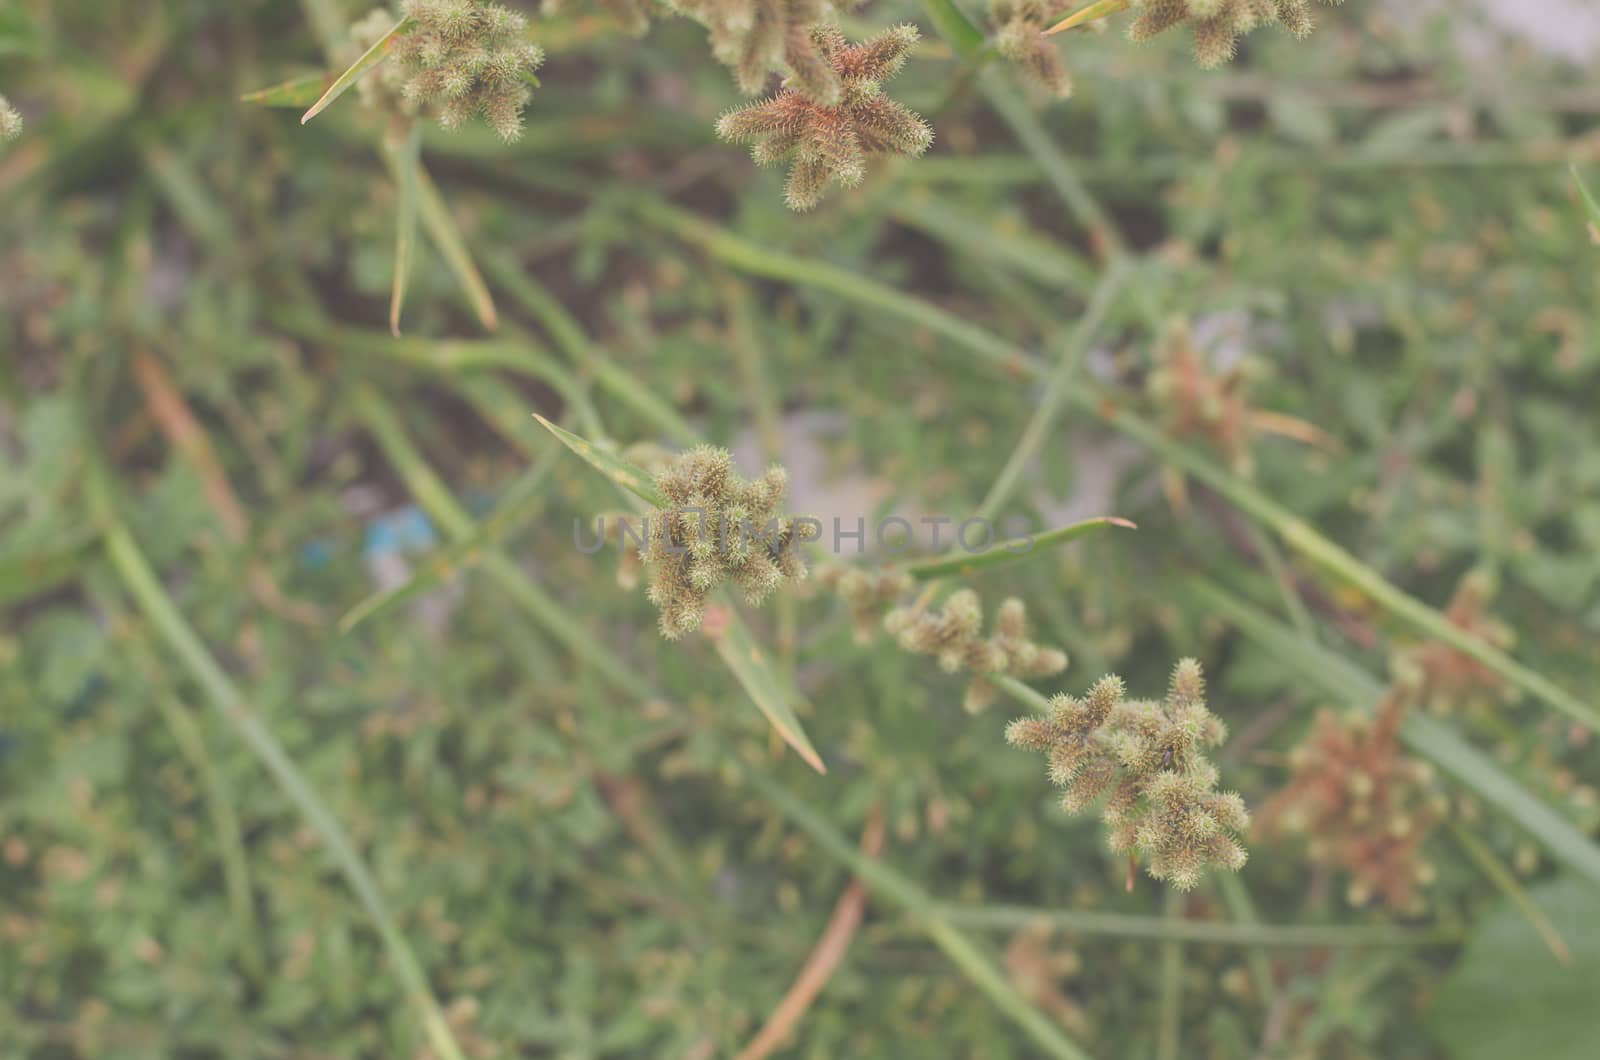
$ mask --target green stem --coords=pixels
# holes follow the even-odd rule
[[[950,904],[937,905],[940,915],[954,924],[992,930],[1011,931],[1042,923],[1076,934],[1242,947],[1249,949],[1279,949],[1458,946],[1466,939],[1465,930],[1451,927],[1414,928],[1385,924],[1356,925],[1278,924],[1214,921],[1003,905],[972,907]]]
[[[1070,332],[1055,366],[1047,378],[1040,402],[974,516],[985,521],[993,520],[1013,494],[1025,470],[1035,457],[1052,430],[1066,398],[1070,382],[1077,372],[1128,278],[1128,271],[1121,262],[1107,269],[1094,292],[1087,309]]]
[[[1161,944],[1160,983],[1156,1052],[1157,1060],[1178,1060],[1182,1026],[1182,983],[1184,964],[1183,941],[1169,934]],[[1181,919],[1182,895],[1170,889],[1165,896],[1166,921],[1175,922]]]
[[[1128,249],[1113,220],[1057,146],[1053,137],[1034,110],[1008,80],[1009,71],[995,68],[985,71],[980,78],[980,84],[985,98],[1011,129],[1024,148],[1035,160],[1051,185],[1075,219],[1088,230],[1096,247],[1107,260],[1114,260],[1127,256]]]

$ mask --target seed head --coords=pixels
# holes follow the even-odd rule
[[[717,126],[718,134],[728,141],[753,144],[752,156],[758,164],[791,163],[785,198],[792,209],[805,210],[817,205],[830,180],[851,188],[864,179],[867,156],[875,154],[921,155],[932,142],[932,132],[919,116],[882,94],[880,84],[899,70],[918,38],[916,27],[902,24],[862,44],[849,44],[838,30],[828,25],[811,29],[810,38],[840,86],[832,102],[792,74],[774,97],[724,113]]]
[[[0,95],[0,141],[10,140],[20,135],[23,127],[23,120],[20,114],[3,95]]]
[[[1395,735],[1407,702],[1403,692],[1394,689],[1380,706],[1375,722],[1360,716],[1343,718],[1326,711],[1319,714],[1308,739],[1290,756],[1293,772],[1287,785],[1265,805],[1261,823],[1265,835],[1300,834],[1308,838],[1307,853],[1314,860],[1341,868],[1352,877],[1346,894],[1352,905],[1362,905],[1379,896],[1391,909],[1411,915],[1421,911],[1423,902],[1419,889],[1431,881],[1431,869],[1422,858],[1422,847],[1434,827],[1442,820],[1446,804],[1436,789],[1431,768],[1400,752]]]
[[[670,7],[708,28],[713,56],[732,70],[741,91],[752,95],[762,90],[774,72],[785,77],[786,83],[819,103],[830,106],[838,104],[842,88],[840,78],[814,39],[813,31],[831,22],[842,10],[856,5],[848,0],[696,0],[666,0]]]
[[[1103,677],[1083,699],[1060,694],[1052,699],[1047,717],[1016,719],[1006,731],[1012,745],[1046,752],[1051,782],[1063,788],[1062,806],[1075,814],[1104,796],[1103,820],[1108,825],[1110,848],[1142,857],[1151,876],[1185,890],[1192,888],[1210,866],[1239,870],[1248,856],[1236,837],[1249,825],[1249,815],[1239,794],[1217,791],[1218,773],[1204,755],[1204,749],[1222,743],[1226,727],[1206,709],[1200,665],[1190,658],[1178,663],[1165,701],[1125,701],[1123,682],[1115,676]]]
[[[885,609],[911,590],[912,580],[904,571],[892,567],[871,571],[852,566],[836,564],[823,568],[817,576],[822,586],[838,595],[850,609],[855,643],[863,645],[871,642],[880,626]]]
[[[996,691],[985,675],[1005,674],[1018,677],[1051,676],[1067,668],[1066,653],[1034,643],[1026,635],[1026,609],[1021,599],[1006,599],[996,612],[993,634],[984,638],[982,600],[969,588],[952,593],[940,609],[898,608],[889,612],[884,621],[885,629],[896,637],[901,648],[909,653],[935,656],[946,673],[966,671],[975,675],[964,696],[964,708],[975,714],[991,705]]]
[[[1142,42],[1180,23],[1189,22],[1194,34],[1196,59],[1203,67],[1216,67],[1232,59],[1236,51],[1238,38],[1263,25],[1277,23],[1297,37],[1304,37],[1314,28],[1310,0],[1132,0],[1136,15],[1128,30],[1130,39]],[[1342,0],[1321,0],[1334,5]]]
[[[1071,96],[1073,84],[1054,41],[1044,36],[1044,31],[1081,5],[1078,0],[990,0],[988,12],[990,22],[994,29],[993,41],[997,51],[1006,58],[1018,64],[1027,76],[1058,98]]]
[[[754,481],[745,481],[734,471],[728,451],[702,445],[688,451],[656,475],[655,484],[671,503],[649,515],[643,560],[653,569],[648,595],[660,610],[660,629],[671,640],[700,626],[709,594],[725,581],[733,581],[750,604],[759,604],[782,584],[805,577],[806,569],[799,546],[815,528],[778,514],[786,487],[786,473],[776,466]]]
[[[436,114],[443,127],[453,129],[480,115],[508,142],[520,135],[523,109],[531,95],[526,77],[544,61],[541,49],[526,41],[526,18],[499,5],[474,0],[406,0],[402,11],[415,22],[411,29],[393,40],[388,58],[357,84],[364,102],[386,114],[407,117],[426,111]],[[362,52],[382,38],[397,21],[387,9],[379,8],[352,26],[352,40]]]
[[[1513,686],[1487,665],[1447,644],[1428,641],[1397,653],[1392,663],[1397,685],[1411,700],[1438,713],[1477,709],[1515,700],[1517,693]],[[1502,650],[1509,649],[1515,641],[1513,630],[1488,612],[1488,604],[1494,593],[1493,579],[1484,571],[1474,571],[1462,579],[1444,614],[1455,627]]]

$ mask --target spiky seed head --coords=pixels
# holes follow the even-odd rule
[[[23,126],[23,120],[21,115],[4,96],[0,96],[0,141],[10,140],[20,136]]]
[[[1006,734],[1012,744],[1046,751],[1051,782],[1064,788],[1062,804],[1070,812],[1078,812],[1109,790],[1101,816],[1109,828],[1108,843],[1119,852],[1138,851],[1151,875],[1183,890],[1194,886],[1208,867],[1236,869],[1244,864],[1245,852],[1235,836],[1250,823],[1243,801],[1236,793],[1217,792],[1218,772],[1200,754],[1204,735],[1214,729],[1203,699],[1203,682],[1199,664],[1187,659],[1178,666],[1169,696],[1162,702],[1126,701],[1122,682],[1112,674],[1098,681],[1083,700],[1059,695],[1051,701],[1047,717],[1013,721]]]

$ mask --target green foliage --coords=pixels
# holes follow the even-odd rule
[[[1589,890],[1600,880],[1594,640],[1600,629],[1600,438],[1592,244],[1567,164],[1591,165],[1594,117],[1569,68],[1491,34],[1495,92],[1450,93],[1485,76],[1443,19],[1412,25],[1361,1],[1321,10],[1315,37],[1253,32],[1227,72],[1197,70],[1183,28],[1134,47],[1125,12],[1046,42],[1073,73],[1076,96],[1047,108],[968,20],[983,4],[894,1],[832,15],[852,42],[911,20],[926,34],[887,89],[938,134],[917,162],[880,164],[799,219],[782,205],[783,175],[748,165],[711,130],[741,94],[695,24],[620,4],[514,5],[551,58],[513,146],[479,119],[448,135],[427,118],[340,102],[303,127],[295,120],[359,55],[347,32],[362,3],[152,1],[140,4],[0,3],[0,81],[29,124],[0,161],[0,1053],[28,1060],[155,1057],[734,1056],[754,1042],[825,938],[839,962],[789,1034],[795,1056],[1445,1056],[1559,1047],[1592,1022]],[[1379,748],[1412,786],[1402,816],[1447,800],[1444,825],[1418,833],[1426,903],[1350,905],[1348,863],[1310,857],[1317,836],[1252,829],[1243,871],[1209,873],[1188,893],[1129,872],[1096,820],[1062,814],[1037,760],[1004,744],[1003,723],[1112,671],[1149,695],[1181,656],[1201,659],[1227,743],[1199,750],[1263,822],[1328,711],[1364,757]],[[642,586],[617,587],[618,553],[575,550],[571,526],[631,504],[618,438],[676,455],[703,443],[788,469],[786,508],[822,516],[990,517],[1002,543],[983,554],[814,541],[818,577],[783,585],[758,610],[713,593],[700,632],[668,643]],[[931,616],[962,590],[985,600],[976,642],[993,639],[1000,601],[1022,601],[1024,642],[1068,653],[1085,680],[945,671],[882,633],[883,612],[925,597]],[[397,222],[415,209],[403,340],[389,336]],[[1042,541],[1104,511],[1138,521],[1138,534],[1072,531],[1069,548],[1004,549],[1023,533]],[[1370,739],[1387,689],[1412,696],[1391,745]],[[413,186],[392,148],[401,127],[423,140]],[[965,690],[980,675],[1002,704],[968,715]],[[576,460],[530,413],[593,447]],[[90,490],[90,454],[101,454],[110,498]],[[356,89],[405,69],[388,52]]]
[[[1511,903],[1503,903],[1484,918],[1457,967],[1444,982],[1427,1020],[1454,1060],[1485,1060],[1527,1050],[1553,1060],[1578,1060],[1591,1054],[1595,1022],[1592,985],[1600,975],[1600,935],[1594,927],[1600,914],[1600,894],[1591,886],[1573,879],[1556,879],[1532,889],[1530,898],[1551,922],[1570,928],[1571,961],[1558,962]]]

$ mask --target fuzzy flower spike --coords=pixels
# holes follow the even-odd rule
[[[665,0],[667,6],[708,27],[714,57],[732,70],[741,92],[752,95],[764,90],[771,73],[781,73],[810,98],[827,105],[837,104],[841,88],[837,74],[824,58],[811,34],[812,29],[837,16],[842,8],[853,6],[853,0],[700,0]]]
[[[756,480],[745,481],[734,470],[729,452],[703,445],[686,452],[656,476],[656,486],[672,505],[649,514],[643,561],[653,569],[648,596],[660,611],[660,630],[669,640],[700,627],[709,595],[724,581],[734,581],[749,604],[758,604],[781,585],[804,578],[807,572],[799,546],[810,528],[778,513],[788,484],[785,470],[775,465]]]
[[[3,95],[0,95],[0,141],[9,140],[21,134],[23,122],[21,116]]]
[[[1196,60],[1202,67],[1216,67],[1230,61],[1236,52],[1238,38],[1261,26],[1277,23],[1296,37],[1305,37],[1314,27],[1310,0],[1134,0],[1135,19],[1129,28],[1129,37],[1135,41],[1144,41],[1165,30],[1187,21],[1193,28]],[[1342,0],[1322,0],[1323,3],[1338,3]]]
[[[543,62],[543,51],[526,40],[527,19],[497,4],[468,0],[405,0],[402,10],[415,24],[410,31],[394,39],[390,59],[403,74],[399,92],[410,105],[435,109],[444,128],[455,129],[481,114],[505,142],[515,140],[521,134],[523,110],[531,96],[528,77]]]
[[[1048,715],[1012,721],[1006,737],[1014,746],[1047,752],[1050,779],[1064,790],[1062,806],[1076,814],[1110,790],[1101,816],[1110,829],[1110,848],[1144,859],[1150,876],[1189,891],[1209,867],[1241,869],[1248,855],[1235,837],[1248,826],[1249,816],[1238,793],[1216,791],[1218,773],[1203,752],[1225,739],[1225,726],[1205,707],[1203,674],[1197,661],[1186,658],[1177,664],[1164,702],[1125,701],[1123,682],[1113,675],[1102,678],[1084,699],[1061,695],[1052,698]]]
[[[810,36],[841,83],[837,104],[827,106],[799,88],[791,77],[774,97],[726,113],[716,125],[719,135],[732,142],[753,143],[752,157],[761,165],[784,161],[792,164],[785,192],[788,205],[795,210],[808,210],[819,202],[830,179],[848,188],[858,185],[865,176],[865,158],[873,154],[921,155],[932,142],[932,132],[919,116],[881,93],[881,84],[901,68],[919,35],[915,27],[902,24],[861,44],[850,44],[834,26],[814,27]]]

